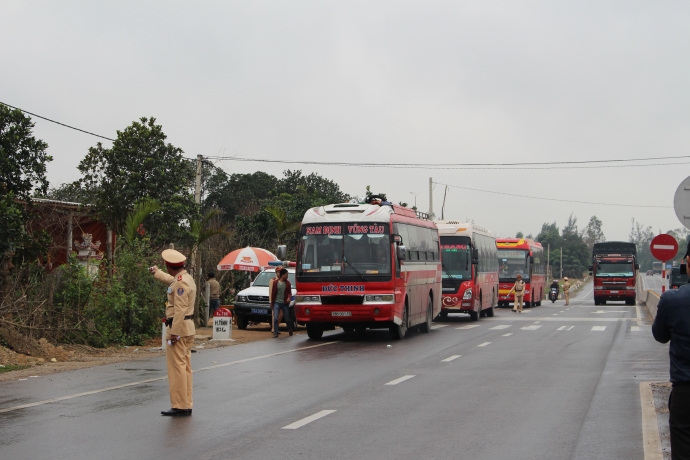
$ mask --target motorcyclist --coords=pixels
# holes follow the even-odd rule
[[[558,297],[560,288],[559,285],[558,280],[554,279],[551,284],[550,287],[550,294],[549,296],[550,300],[555,301]],[[554,297],[552,293],[556,292]]]
[[[551,284],[550,287],[550,289],[554,289],[558,291],[560,290],[560,289],[559,285],[558,280],[554,279]]]

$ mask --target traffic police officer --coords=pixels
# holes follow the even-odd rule
[[[169,285],[167,291],[166,318],[167,344],[166,351],[168,376],[171,406],[170,410],[160,412],[165,416],[187,416],[192,414],[192,381],[191,352],[194,341],[195,328],[193,320],[196,286],[193,279],[184,268],[186,257],[178,251],[171,249],[167,249],[162,252],[162,257],[165,262],[168,273],[165,273],[154,266],[149,270],[154,274],[154,278]]]
[[[564,277],[563,289],[565,301],[565,305],[568,306],[569,304],[569,294],[570,284],[568,278],[569,277]]]
[[[510,290],[509,294],[513,292],[515,293],[514,307],[512,311],[516,311],[522,313],[523,309],[523,303],[525,287],[525,283],[522,279],[521,275],[517,273],[516,277],[517,279],[514,285]]]

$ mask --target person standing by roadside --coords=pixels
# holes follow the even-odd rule
[[[511,289],[509,294],[515,292],[515,298],[513,312],[517,312],[522,313],[523,309],[523,304],[525,287],[525,283],[522,279],[521,275],[517,273],[516,277],[516,281],[514,285]]]
[[[672,390],[668,401],[671,449],[671,460],[690,460],[690,284],[685,284],[674,290],[667,290],[662,294],[658,304],[656,317],[652,326],[652,332],[655,339],[662,344],[670,341],[669,353],[670,359],[670,380],[672,384]],[[690,261],[690,248],[683,258],[687,265]]]
[[[171,249],[166,249],[161,253],[168,273],[165,273],[154,266],[149,269],[153,274],[155,279],[164,283],[168,284],[166,309],[167,341],[166,353],[171,409],[160,413],[165,416],[186,416],[191,415],[193,402],[192,397],[192,381],[191,352],[194,341],[195,328],[193,320],[194,307],[196,295],[196,286],[193,279],[184,268],[186,257],[178,251]]]
[[[273,336],[275,339],[280,334],[279,329],[279,312],[282,311],[288,327],[289,335],[293,336],[292,323],[290,318],[289,305],[292,294],[290,281],[288,279],[288,270],[284,268],[280,268],[279,277],[270,287],[269,294],[269,301],[273,308],[274,315]]]
[[[569,294],[570,284],[568,278],[569,277],[564,277],[563,290],[565,302],[565,306],[569,306]]]
[[[270,293],[273,285],[280,277],[280,271],[283,267],[278,265],[275,270],[275,277],[269,281],[269,299],[270,297]],[[271,333],[275,333],[274,332],[273,326],[275,317],[274,314],[273,303],[269,303],[271,311]],[[283,318],[283,313],[281,309],[278,316],[278,323],[279,325]]]
[[[209,302],[209,317],[212,318],[214,313],[220,306],[220,291],[221,291],[219,282],[216,280],[214,271],[207,274],[207,281],[210,287]]]

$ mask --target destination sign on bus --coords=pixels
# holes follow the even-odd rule
[[[498,253],[500,257],[507,258],[524,258],[525,256],[526,251],[522,250],[507,250],[499,249]]]
[[[467,250],[468,246],[465,244],[457,244],[455,245],[441,245],[441,249],[445,251],[452,252],[459,250]]]
[[[334,225],[325,225],[321,226],[307,226],[305,229],[307,235],[340,235],[342,231],[342,227],[338,225],[332,226]]]
[[[348,234],[384,234],[386,230],[386,227],[382,225],[375,225],[377,224],[369,225],[365,225],[355,224],[349,225],[348,223],[347,228]]]

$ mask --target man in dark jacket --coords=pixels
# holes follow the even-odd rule
[[[672,460],[690,459],[690,284],[686,284],[675,290],[668,290],[662,295],[658,305],[657,314],[652,327],[652,332],[655,339],[662,343],[671,342],[669,347],[670,363],[670,380],[672,384],[672,389],[668,404]],[[689,254],[687,252],[684,258],[686,264],[690,261]]]
[[[279,312],[282,311],[288,327],[289,335],[293,336],[292,323],[289,308],[292,294],[290,281],[288,279],[288,269],[282,268],[279,273],[279,278],[269,286],[269,301],[273,308],[274,313],[273,318],[274,318],[273,337],[278,337],[279,333]]]

